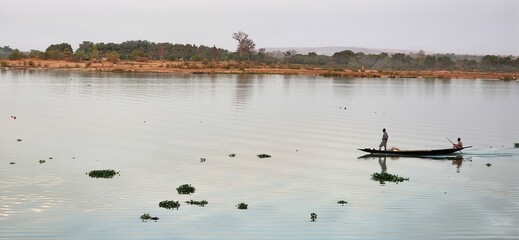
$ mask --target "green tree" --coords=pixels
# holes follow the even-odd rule
[[[9,54],[14,50],[8,46],[3,46],[5,47],[0,47],[0,58],[6,58],[10,55]]]
[[[67,59],[72,55],[73,51],[71,45],[67,43],[63,43],[59,44],[53,44],[48,47],[45,52],[45,56],[48,58],[53,59]]]
[[[409,63],[413,60],[412,59],[410,56],[403,53],[396,53],[391,56],[391,65],[393,69],[397,70],[401,70],[405,69],[409,67]]]
[[[486,71],[497,71],[498,59],[498,57],[493,55],[485,55],[481,61],[480,66],[481,70]]]
[[[437,57],[437,66],[442,69],[450,69],[454,66],[454,62],[451,58],[451,57],[447,55],[445,55]]]
[[[76,51],[76,52],[79,51],[83,51],[85,53],[90,53],[94,48],[94,43],[89,41],[83,41],[80,45],[79,43],[79,47]]]
[[[33,58],[42,58],[43,56],[43,52],[38,50],[36,50],[32,49],[34,50],[30,50],[28,57]]]
[[[427,69],[432,69],[436,68],[437,62],[437,60],[435,56],[431,55],[427,55],[424,60],[424,67]]]
[[[22,58],[23,56],[23,54],[19,51],[21,50],[15,49],[9,54],[8,59],[13,60],[17,60]]]
[[[88,57],[85,51],[83,50],[77,50],[73,55],[74,60],[79,61],[83,61],[88,59]]]
[[[449,56],[445,55],[437,58],[437,62],[439,67],[442,69],[450,69],[454,66],[454,62]]]
[[[343,64],[347,65],[350,61],[355,60],[356,60],[356,55],[350,50],[347,50],[343,51],[334,53],[332,57],[335,62],[339,64]]]
[[[108,60],[109,61],[115,64],[116,63],[118,63],[120,59],[119,55],[116,51],[112,51],[107,53],[106,52],[105,56]]]

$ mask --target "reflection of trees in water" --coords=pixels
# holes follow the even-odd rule
[[[264,76],[258,76],[247,74],[239,74],[237,75],[236,76],[236,87],[235,85],[236,93],[236,97],[235,99],[236,105],[241,106],[245,105],[247,101],[250,96],[250,91],[254,84],[255,78],[264,78]]]
[[[357,80],[350,78],[333,78],[332,83],[333,91],[334,95],[340,96],[342,97],[347,96],[351,96],[356,86],[356,84]]]

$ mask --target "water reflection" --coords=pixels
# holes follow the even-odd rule
[[[391,161],[392,160],[397,160],[400,158],[413,158],[417,159],[440,160],[448,160],[452,161],[452,165],[457,167],[456,168],[457,173],[460,173],[460,169],[464,161],[472,161],[471,157],[466,158],[461,155],[454,155],[452,156],[422,156],[424,157],[416,156],[390,156]],[[381,173],[386,173],[387,171],[387,164],[386,162],[387,156],[377,155],[371,154],[367,154],[365,155],[359,156],[358,159],[373,159],[378,160],[378,162],[381,168]]]
[[[382,169],[381,173],[386,173],[387,171],[386,158],[385,156],[383,157],[379,157],[378,161],[381,167],[381,171]]]
[[[240,107],[246,106],[247,102],[247,101],[250,97],[252,88],[253,88],[254,84],[254,75],[241,74],[236,76],[236,95],[235,100],[236,98],[235,104]]]
[[[452,160],[452,165],[456,165],[456,172],[459,173],[460,173],[460,169],[462,165],[463,161],[463,157],[459,156],[461,157]]]

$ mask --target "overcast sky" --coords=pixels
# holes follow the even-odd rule
[[[442,53],[519,55],[519,0],[322,0],[115,0],[0,0],[0,46],[6,45],[26,51],[32,49],[45,50],[50,44],[66,42],[71,44],[75,50],[84,39],[95,42],[122,42],[128,40],[147,40],[155,42],[163,42],[200,44],[234,50],[235,44],[231,34],[240,30],[249,34],[258,47],[314,47],[335,46],[414,50],[423,50]]]

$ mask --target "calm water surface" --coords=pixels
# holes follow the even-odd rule
[[[2,71],[0,75],[0,239],[346,239],[519,239],[519,150],[512,144],[519,141],[519,82],[505,81],[419,79],[348,79],[299,76],[257,75],[193,75]],[[363,155],[357,148],[378,147],[383,128],[387,128],[390,137],[388,145],[406,149],[449,148],[448,139],[462,138],[465,144],[474,146],[455,159],[401,158],[358,158]],[[383,167],[393,174],[410,178],[407,182],[381,184],[370,179],[372,173],[381,172]],[[84,174],[94,169],[114,169],[121,172],[112,179],[93,179]],[[182,203],[178,210],[168,210],[157,207],[162,200],[174,200]],[[175,189],[185,183],[197,187],[193,195],[178,195]],[[205,208],[183,204],[190,199],[209,201]],[[144,213],[159,217],[159,221],[143,222],[138,218]],[[249,204],[248,210],[237,210],[236,205],[242,202]],[[310,213],[317,213],[317,222],[310,222]],[[255,155],[267,153],[272,158],[260,159]],[[336,202],[340,200],[349,201],[344,207]]]

